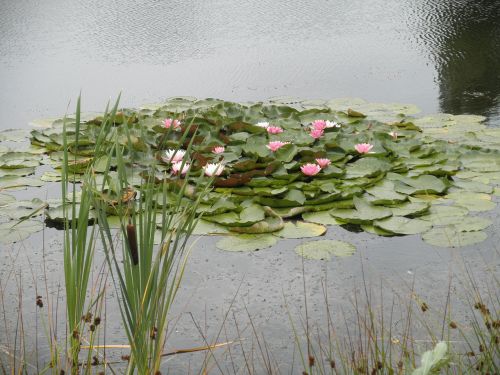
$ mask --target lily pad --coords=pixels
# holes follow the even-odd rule
[[[318,224],[327,225],[341,225],[342,223],[337,220],[330,215],[328,211],[320,211],[316,212],[307,212],[302,214],[302,218],[304,221]]]
[[[236,252],[246,252],[259,250],[267,248],[273,246],[277,242],[277,238],[275,236],[268,234],[243,234],[236,236],[229,236],[218,241],[216,245],[218,249],[227,251]]]
[[[0,243],[7,244],[22,241],[26,239],[33,234],[42,230],[43,229],[43,225],[40,221],[30,220],[19,222],[15,222],[11,221],[4,223],[0,223]]]
[[[476,244],[484,241],[487,237],[486,233],[479,231],[465,232],[459,231],[453,226],[449,226],[445,227],[441,227],[433,228],[422,236],[424,241],[432,245],[442,247],[461,247]]]
[[[316,237],[324,235],[326,231],[326,227],[322,225],[311,223],[301,222],[299,221],[294,223],[290,222],[285,223],[284,228],[273,235],[284,238],[293,239],[313,237]]]
[[[453,225],[457,231],[465,232],[474,231],[479,231],[485,229],[491,225],[492,221],[489,219],[481,217],[475,217],[468,216],[470,217],[464,217],[459,223]]]
[[[468,213],[468,211],[466,208],[453,206],[445,206],[435,205],[430,208],[428,214],[420,217],[420,219],[430,221],[434,226],[439,225],[443,225],[456,224],[460,223],[463,219]]]
[[[221,234],[225,234],[229,233],[229,230],[225,227],[224,226],[201,219],[202,220],[199,220],[194,229],[192,233],[194,235],[208,235]]]
[[[417,234],[422,233],[428,231],[432,227],[432,223],[428,221],[423,220],[406,218],[406,217],[394,216],[386,219],[374,221],[373,225],[387,232],[398,234],[402,234],[406,235]]]
[[[493,209],[497,204],[491,201],[491,196],[487,194],[480,193],[466,192],[455,192],[447,195],[447,198],[452,199],[456,205],[467,208],[470,211],[488,211]]]
[[[349,243],[341,241],[331,240],[319,240],[307,242],[296,247],[295,250],[296,253],[301,256],[308,259],[321,260],[330,260],[333,256],[340,257],[346,257],[351,256],[356,252],[356,247]]]

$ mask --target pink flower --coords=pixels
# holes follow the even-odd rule
[[[317,174],[321,171],[321,167],[319,165],[311,163],[307,163],[300,168],[303,174],[307,176],[313,176]]]
[[[165,154],[162,158],[163,161],[167,163],[172,163],[182,161],[186,153],[187,152],[181,149],[176,150],[172,149],[165,150]]]
[[[272,141],[273,142],[269,142],[268,145],[266,145],[267,148],[273,152],[277,151],[280,148],[287,144],[290,144],[290,142]]]
[[[323,130],[328,127],[325,120],[316,120],[311,123],[313,130]]]
[[[324,130],[320,129],[312,129],[309,135],[315,139],[317,139],[321,137],[324,133]]]
[[[366,143],[361,143],[363,144],[356,144],[354,147],[358,153],[363,154],[369,153],[370,151],[374,146],[370,144]]]
[[[224,152],[225,151],[225,147],[223,146],[217,146],[212,149],[212,152],[216,154],[220,154]]]
[[[209,163],[204,166],[203,167],[203,168],[205,175],[210,177],[213,176],[218,176],[222,173],[224,169],[224,165],[220,163]]]
[[[177,120],[178,119],[166,118],[163,122],[165,128],[170,129],[168,128],[172,128],[174,130],[180,130],[181,125],[181,121]]]
[[[277,126],[268,126],[266,129],[269,134],[278,134],[283,132],[283,129],[281,127]]]
[[[397,140],[398,136],[398,133],[394,131],[392,131],[387,134],[389,135],[394,139],[392,140]]]
[[[321,169],[325,168],[331,164],[331,161],[329,159],[325,158],[319,158],[315,159],[318,165],[319,165]]]
[[[190,164],[188,163],[184,163],[184,165],[182,165],[183,163],[181,160],[180,162],[176,162],[172,164],[172,173],[176,175],[178,174],[183,175],[185,175],[188,171],[190,167]],[[182,166],[182,171],[181,169]]]

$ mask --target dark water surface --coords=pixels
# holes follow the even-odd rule
[[[265,99],[271,96],[288,95],[308,98],[361,97],[370,101],[387,102],[406,102],[416,104],[426,112],[472,113],[485,115],[496,121],[499,117],[500,69],[500,1],[483,1],[338,0],[236,1],[226,0],[192,1],[114,1],[2,0],[0,30],[0,128],[23,127],[33,118],[63,115],[70,99],[74,99],[82,89],[85,110],[102,110],[107,100],[123,90],[123,104],[136,105],[159,101],[169,96],[187,95],[240,101]]]
[[[425,112],[471,113],[486,115],[492,125],[500,124],[500,1],[321,0],[205,1],[110,1],[2,0],[0,23],[0,129],[25,127],[34,118],[61,116],[82,89],[84,111],[102,110],[107,100],[122,91],[122,104],[135,106],[179,95],[219,98],[238,101],[260,100],[279,95],[313,98],[360,97],[375,102],[403,102],[416,104]],[[245,320],[247,307],[256,326],[264,335],[284,373],[288,372],[295,342],[283,303],[284,294],[293,310],[301,308],[303,300],[303,261],[291,250],[304,240],[283,240],[273,248],[249,254],[224,253],[215,249],[216,238],[204,238],[195,246],[173,316],[181,318],[172,334],[168,349],[203,345],[203,340],[188,314],[192,314],[209,334],[216,334],[223,317],[239,287],[238,298],[233,307],[237,319]],[[408,297],[411,286],[437,312],[445,303],[451,273],[464,274],[463,259],[474,273],[499,272],[498,252],[499,234],[492,226],[487,231],[489,238],[479,246],[453,250],[430,247],[417,236],[385,238],[365,233],[354,234],[339,227],[329,227],[326,237],[351,242],[357,246],[356,256],[329,262],[306,262],[305,271],[312,317],[319,322],[325,317],[321,275],[329,274],[327,285],[332,294],[332,301],[344,311],[349,311],[354,285],[360,286],[361,275],[383,287],[389,306],[394,295]],[[43,361],[49,356],[43,333],[41,315],[35,311],[34,295],[45,292],[44,275],[48,276],[48,295],[54,304],[59,301],[59,333],[64,336],[64,300],[59,289],[63,285],[61,232],[50,228],[27,241],[1,249],[0,276],[2,293],[11,329],[0,328],[0,356],[18,321],[19,284],[25,301],[22,310],[27,330],[39,324],[39,345],[30,334],[26,350]],[[108,344],[126,343],[111,285],[106,319]],[[452,300],[459,305],[454,312],[460,318],[467,318],[461,283],[453,282]],[[178,358],[173,373],[185,373],[186,357]],[[96,275],[104,256],[96,251]],[[484,213],[498,224],[498,211]],[[250,343],[252,335],[248,326],[243,335]],[[36,192],[43,198],[48,194],[46,187]],[[438,328],[443,315],[435,314]],[[197,369],[200,358],[191,359]]]

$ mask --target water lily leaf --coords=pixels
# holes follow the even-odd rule
[[[344,222],[356,224],[370,223],[374,220],[378,220],[392,216],[392,211],[389,209],[381,206],[377,206],[373,205],[366,201],[358,197],[354,197],[353,200],[356,209],[334,209],[330,211],[330,215]]]
[[[8,130],[0,131],[0,141],[6,141],[17,142],[24,141],[29,136],[29,132],[27,130],[21,129],[10,129]]]
[[[12,221],[0,224],[0,243],[7,244],[21,241],[26,239],[33,234],[43,229],[43,225],[40,221],[30,220],[26,220],[18,223]]]
[[[455,180],[453,183],[454,186],[458,187],[467,191],[473,192],[490,194],[493,190],[493,187],[489,185],[476,181],[459,180]]]
[[[306,202],[306,198],[303,192],[295,189],[291,189],[281,198],[276,197],[276,198],[259,197],[255,200],[259,203],[267,206],[280,208],[287,207],[293,207],[302,205]]]
[[[23,188],[28,186],[37,187],[42,186],[45,184],[37,178],[24,177],[12,176],[4,176],[0,178],[0,189],[8,189]]]
[[[40,180],[47,182],[56,182],[61,181],[62,177],[60,172],[56,171],[46,171],[40,178]]]
[[[288,222],[284,224],[284,228],[278,232],[273,234],[279,237],[293,239],[302,238],[315,237],[324,235],[326,231],[326,227],[322,225],[317,224],[298,221],[297,223]]]
[[[491,196],[487,194],[480,193],[464,192],[458,192],[454,193],[449,193],[446,197],[454,201],[456,205],[467,208],[470,211],[487,211],[491,210],[496,207],[496,203],[491,201]]]
[[[371,177],[376,176],[380,174],[389,170],[391,166],[389,162],[378,158],[372,157],[365,157],[367,158],[362,158],[354,162],[347,165],[345,177],[347,179],[351,179],[363,177]]]
[[[0,193],[0,207],[3,207],[11,204],[15,202],[16,200],[17,199],[13,196],[8,194]]]
[[[393,204],[401,202],[407,200],[407,195],[399,193],[394,190],[394,183],[391,181],[385,180],[370,188],[366,189],[366,192],[372,196],[369,199],[370,203],[377,205],[382,205]]]
[[[225,234],[229,233],[229,230],[225,227],[224,226],[201,219],[199,219],[192,233],[194,235],[206,235],[221,234]]]
[[[448,226],[446,227],[440,227],[434,228],[423,234],[422,238],[426,242],[432,245],[442,247],[461,247],[476,244],[484,241],[487,237],[486,233],[481,231],[463,232],[459,231],[453,226]]]
[[[50,207],[46,210],[46,216],[49,221],[52,221],[57,223],[61,223],[65,221],[65,218],[62,205],[58,206]],[[91,220],[96,218],[96,213],[92,210],[90,210],[88,217],[90,221]],[[80,209],[80,204],[75,204],[75,217],[78,218]],[[70,219],[72,214],[72,209],[69,205],[67,208],[67,213]]]
[[[413,188],[410,194],[440,194],[444,192],[447,187],[445,183],[440,179],[432,175],[421,175],[421,176],[410,178],[403,178],[401,182]],[[399,190],[397,186],[396,189],[399,192],[406,193],[406,192]]]
[[[492,221],[486,218],[474,216],[475,217],[464,217],[458,224],[454,224],[454,228],[458,231],[464,232],[475,231],[479,231],[485,229],[491,225]]]
[[[307,212],[302,214],[302,219],[308,222],[325,225],[341,225],[342,223],[337,220],[330,215],[328,211],[319,211],[317,212]]]
[[[243,252],[254,251],[264,249],[273,246],[277,242],[277,238],[270,234],[244,234],[236,236],[229,236],[220,240],[216,243],[216,247],[221,250],[236,252]]]
[[[468,211],[466,208],[453,206],[445,206],[435,205],[430,207],[428,214],[420,217],[420,219],[430,221],[434,226],[439,225],[444,225],[455,224],[460,223],[463,219],[468,213]]]
[[[460,158],[461,163],[465,168],[473,171],[482,172],[496,172],[500,171],[500,153],[496,152],[489,153],[478,151],[472,151],[465,154]]]
[[[10,168],[14,169],[19,168],[26,168],[35,167],[39,165],[39,161],[40,157],[37,155],[33,155],[29,153],[21,152],[9,152],[0,156],[0,168],[4,168],[6,169]]]
[[[35,170],[34,166],[29,168],[9,169],[0,169],[0,177],[7,176],[27,176],[33,174],[34,174]]]
[[[301,256],[308,259],[321,260],[330,260],[334,256],[341,257],[345,257],[352,256],[356,250],[355,246],[349,243],[341,241],[329,240],[319,240],[307,242],[296,247],[295,250],[296,253]]]
[[[371,224],[361,224],[360,226],[363,231],[377,235],[382,236],[390,237],[395,235],[394,233],[386,231],[382,229]]]
[[[254,234],[269,233],[275,232],[280,230],[284,228],[284,223],[280,216],[275,217],[267,217],[263,220],[256,223],[250,226],[240,227],[230,227],[229,229],[233,232]]]
[[[385,231],[397,234],[403,234],[407,235],[416,234],[422,233],[428,231],[432,227],[432,223],[428,221],[416,219],[405,218],[405,217],[394,216],[383,220],[377,220],[373,222],[373,226],[380,228]]]
[[[431,204],[427,202],[406,202],[396,205],[392,205],[388,207],[392,212],[394,216],[418,216],[423,214],[427,212]]]
[[[287,144],[277,150],[274,154],[277,160],[287,163],[293,160],[298,151],[298,147],[293,144]]]

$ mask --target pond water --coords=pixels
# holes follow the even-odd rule
[[[236,2],[228,0],[192,1],[94,1],[21,0],[3,3],[0,24],[0,129],[27,128],[30,119],[61,116],[82,89],[84,111],[99,111],[122,90],[123,105],[135,106],[179,95],[219,98],[236,101],[255,101],[283,95],[312,99],[319,98],[358,97],[377,102],[400,102],[417,104],[425,113],[444,112],[456,114],[468,113],[485,115],[492,126],[500,125],[500,3],[495,1],[411,1],[407,0],[259,1]],[[291,251],[302,240],[286,240],[271,249],[250,254],[223,253],[215,249],[216,238],[208,238],[197,243],[176,312],[192,312],[199,321],[207,320],[206,331],[214,334],[237,289],[241,298],[234,305],[237,314],[244,320],[246,304],[258,328],[265,332],[270,347],[284,370],[294,344],[283,304],[283,293],[298,307],[302,304],[302,260]],[[359,250],[355,256],[330,263],[307,262],[305,272],[311,299],[311,315],[319,320],[324,316],[321,293],[322,281],[318,276],[328,272],[328,286],[334,293],[333,300],[347,311],[353,287],[362,274],[378,286],[383,279],[387,293],[405,294],[415,278],[415,289],[429,302],[442,305],[446,297],[450,271],[461,272],[463,257],[477,273],[491,266],[498,273],[498,254],[493,250],[500,239],[495,230],[490,227],[488,240],[479,246],[450,251],[426,245],[416,236],[384,238],[365,233],[354,234],[339,227],[331,227],[325,237],[353,242]],[[48,275],[49,296],[57,301],[62,275],[61,232],[49,228],[31,241],[2,248],[0,273],[5,300],[18,301],[15,275],[23,275],[25,298],[30,302],[24,309],[26,324],[34,323],[36,314],[31,298],[45,287],[43,275]],[[202,340],[189,317],[183,314],[173,335],[170,348],[198,346]],[[119,328],[119,313],[108,310],[109,331],[114,343],[125,343]],[[15,304],[7,304],[10,322],[17,322]],[[50,186],[36,192],[41,198],[51,193]],[[487,214],[498,225],[498,210]],[[48,350],[41,344],[39,357],[46,358]],[[186,365],[181,359],[179,369]]]
[[[193,1],[132,1],[110,2],[91,1],[24,0],[3,3],[0,24],[0,80],[2,84],[0,95],[0,129],[24,127],[33,118],[62,115],[66,110],[68,101],[75,98],[82,89],[85,110],[102,110],[107,100],[122,91],[124,105],[138,105],[180,95],[211,97],[237,101],[262,100],[275,95],[288,95],[309,98],[359,97],[376,102],[406,102],[416,104],[426,112],[469,113],[482,114],[497,122],[500,112],[500,5],[495,1],[395,1],[327,0],[257,1],[236,2],[227,0]]]

